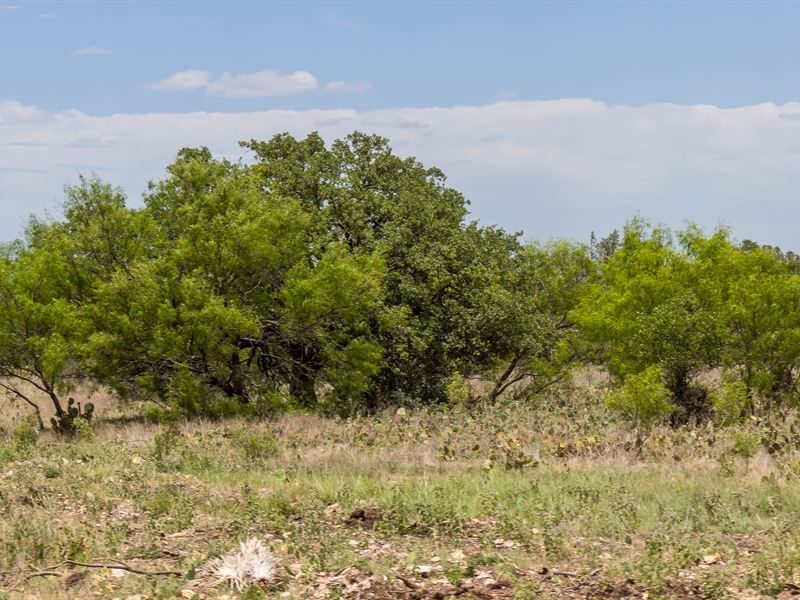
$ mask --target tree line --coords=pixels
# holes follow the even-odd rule
[[[91,406],[75,405],[68,396],[80,382],[108,386],[123,398],[146,398],[175,413],[212,416],[280,410],[292,406],[345,415],[392,405],[440,403],[461,396],[474,402],[464,380],[475,378],[486,382],[482,400],[492,402],[509,393],[535,393],[564,378],[572,365],[593,362],[603,365],[623,387],[608,402],[638,421],[669,417],[676,423],[717,413],[736,419],[766,402],[784,404],[795,400],[800,348],[800,262],[795,255],[749,242],[737,245],[723,228],[708,236],[694,226],[675,234],[634,219],[619,233],[585,244],[563,241],[526,243],[520,235],[469,221],[466,198],[447,185],[443,172],[395,155],[385,138],[356,132],[328,146],[317,133],[300,140],[287,134],[241,143],[254,157],[249,163],[214,159],[206,148],[182,149],[162,180],[150,183],[142,208],[130,208],[122,191],[93,177],[67,188],[62,219],[31,218],[23,239],[3,246],[0,255],[0,388],[40,412],[33,388],[53,403],[55,429],[70,431],[77,419],[91,417]],[[724,382],[711,388],[701,376],[716,368]]]

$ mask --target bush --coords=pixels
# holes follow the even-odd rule
[[[17,449],[29,448],[37,443],[39,435],[36,418],[32,416],[23,418],[14,427],[11,433],[11,438],[14,444]]]
[[[183,459],[184,441],[183,435],[175,423],[171,423],[161,432],[154,437],[151,452],[156,468],[160,471],[164,472],[178,469]]]
[[[618,413],[635,424],[639,431],[646,430],[658,421],[667,417],[676,409],[671,400],[671,394],[664,384],[662,370],[654,365],[639,373],[628,377],[622,389],[610,395],[606,401],[607,408]]]
[[[452,405],[466,405],[470,398],[470,388],[465,378],[460,374],[456,373],[450,377],[445,389],[448,402]]]
[[[204,413],[205,416],[213,420],[217,420],[233,418],[239,416],[250,416],[256,411],[251,405],[243,404],[234,398],[226,397],[209,401]]]
[[[759,435],[749,431],[743,430],[734,432],[734,441],[733,452],[738,455],[747,458],[754,456],[760,447],[761,443]]]
[[[241,443],[245,457],[252,462],[257,462],[276,455],[279,449],[277,441],[271,433],[267,432],[252,433],[243,437]]]
[[[166,424],[173,423],[179,420],[181,416],[179,411],[172,408],[166,408],[159,405],[153,404],[147,406],[144,411],[144,418],[148,421],[160,424]]]
[[[741,421],[752,408],[752,404],[744,383],[740,381],[735,381],[724,384],[722,387],[711,394],[711,399],[718,421],[724,425],[730,425]]]

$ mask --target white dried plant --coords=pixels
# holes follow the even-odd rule
[[[252,538],[240,543],[239,551],[234,551],[210,561],[198,570],[198,579],[204,580],[211,588],[226,583],[239,592],[254,584],[269,584],[277,577],[280,564],[279,559],[266,549],[262,541],[256,538]]]

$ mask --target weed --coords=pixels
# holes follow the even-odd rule
[[[152,451],[152,457],[158,470],[163,471],[178,470],[182,459],[183,439],[178,426],[174,423],[170,423],[164,430],[156,435],[153,440]]]
[[[738,455],[747,458],[754,456],[760,447],[760,436],[748,430],[734,431],[734,439],[733,452]]]

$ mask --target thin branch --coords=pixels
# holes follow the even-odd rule
[[[38,571],[30,574],[24,579],[27,581],[34,578],[39,577],[44,577],[53,576],[60,577],[64,575],[64,573],[56,571],[44,570],[42,571]]]
[[[127,571],[136,574],[148,576],[176,576],[180,577],[185,574],[181,571],[176,571],[172,570],[166,571],[148,571],[135,568],[118,561],[114,561],[111,563],[85,563],[72,560],[66,560],[58,564],[37,572],[28,576],[27,579],[37,576],[54,575],[64,575],[54,570],[64,566],[72,566],[88,568],[94,568],[117,569]]]

